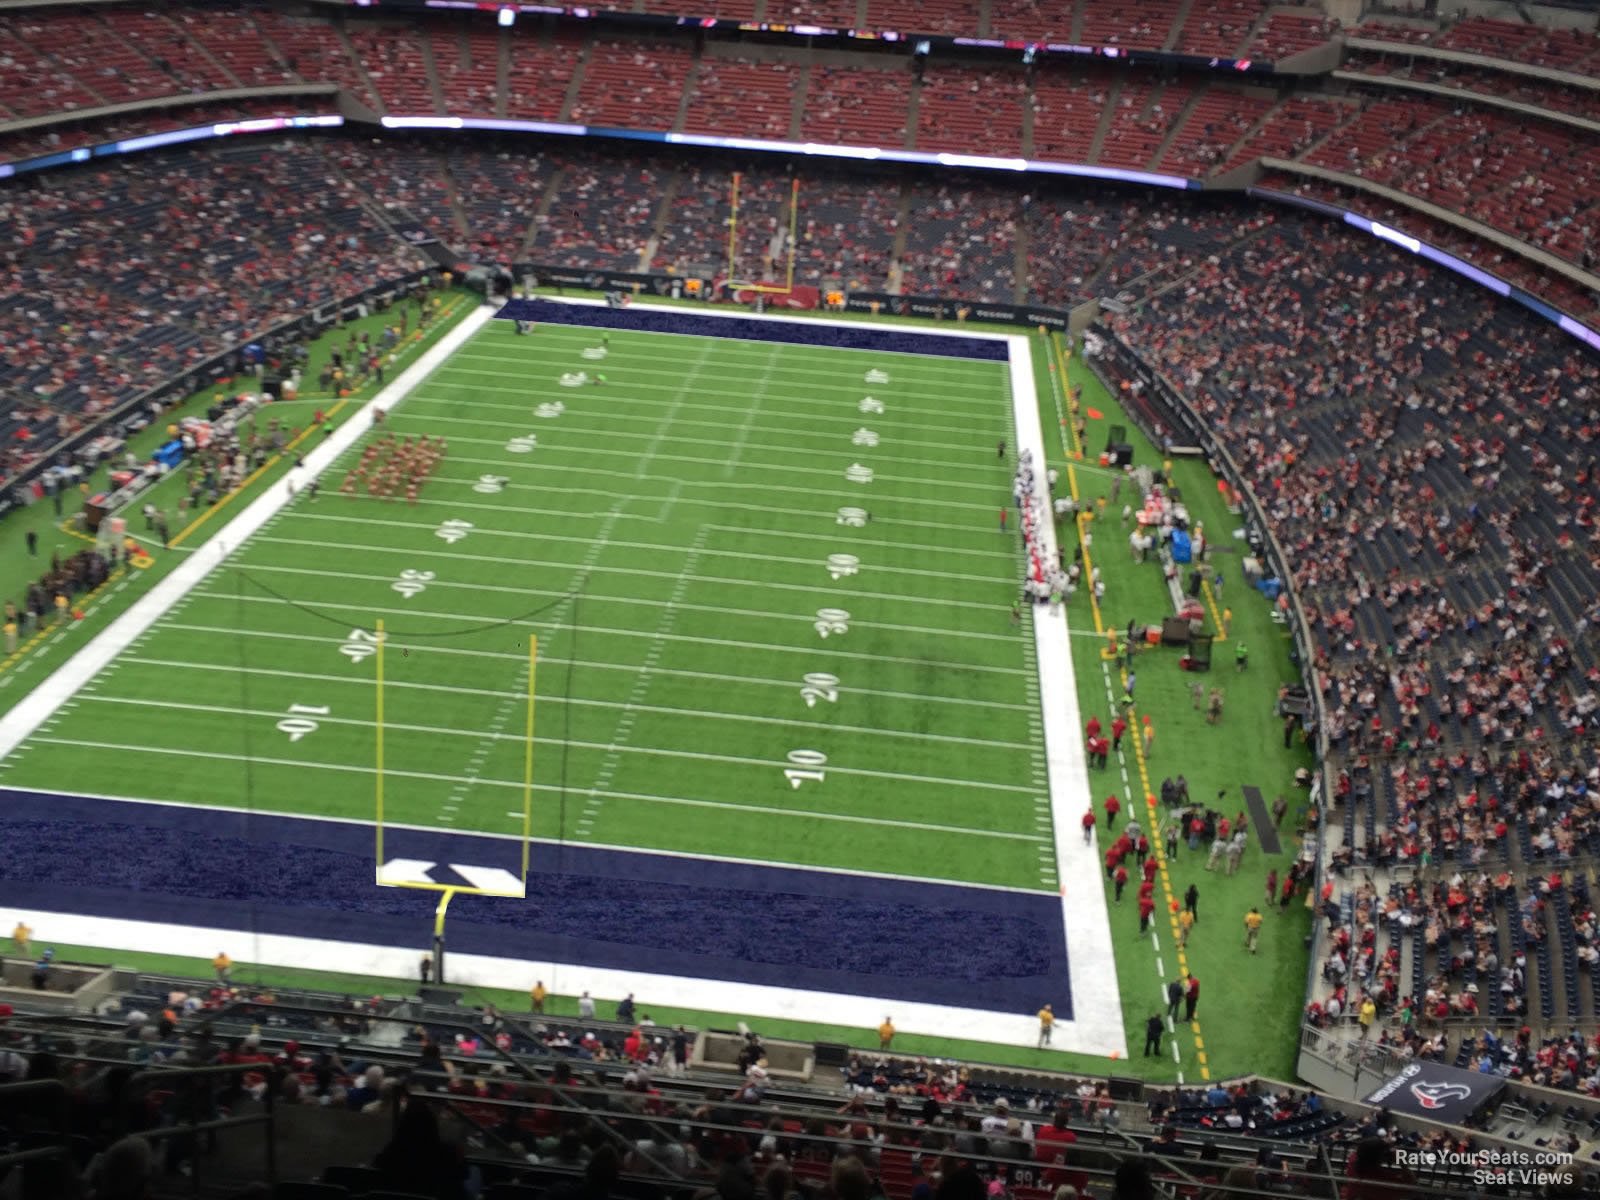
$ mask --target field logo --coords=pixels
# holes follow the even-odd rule
[[[472,523],[464,520],[452,519],[444,522],[435,532],[436,536],[452,545],[466,538],[474,527]]]
[[[1410,1091],[1423,1109],[1436,1110],[1449,1107],[1450,1101],[1462,1101],[1470,1099],[1472,1092],[1466,1085],[1458,1083],[1440,1083],[1418,1082],[1410,1085]]]
[[[847,633],[850,614],[847,610],[835,608],[823,608],[818,611],[814,626],[821,637],[825,639],[831,635],[841,636]]]
[[[883,403],[874,397],[866,396],[858,403],[858,410],[864,414],[882,414],[885,410]]]
[[[497,494],[503,490],[508,478],[489,474],[485,474],[480,476],[477,482],[472,485],[472,489],[475,493],[486,494]]]
[[[864,527],[868,519],[866,510],[856,507],[840,507],[835,521],[838,525],[856,528]]]
[[[564,402],[556,401],[554,402],[545,402],[538,405],[534,411],[535,416],[542,419],[553,419],[559,417],[565,410]]]
[[[864,382],[871,384],[887,384],[890,380],[887,373],[877,369],[873,369],[866,372],[864,376]]]
[[[849,482],[861,484],[870,484],[874,478],[872,469],[858,463],[852,463],[846,470],[845,475]]]
[[[858,428],[852,436],[852,445],[870,448],[878,447],[879,442],[879,436],[875,431],[864,428]]]
[[[837,581],[842,578],[858,574],[860,567],[860,561],[857,556],[843,553],[838,553],[829,555],[826,566],[833,580]]]
[[[583,386],[588,380],[587,374],[583,372],[566,372],[561,375],[559,379],[560,386],[574,388]]]
[[[608,349],[602,346],[595,347],[586,347],[581,352],[581,357],[586,360],[604,360],[608,355]]]

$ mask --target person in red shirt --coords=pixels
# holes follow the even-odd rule
[[[1113,879],[1116,870],[1119,864],[1120,858],[1114,845],[1106,851],[1104,858],[1107,879]]]
[[[1187,981],[1184,994],[1185,1006],[1185,1022],[1193,1021],[1200,990],[1200,985],[1197,977],[1190,973]]]
[[[1152,896],[1142,896],[1139,901],[1140,925],[1139,932],[1141,936],[1149,929],[1151,920],[1154,910],[1154,902]]]
[[[1089,719],[1086,726],[1086,740],[1092,743],[1099,736],[1102,727],[1098,717],[1092,715]]]
[[[1097,820],[1092,803],[1081,818],[1085,845],[1090,844]]]
[[[1121,808],[1120,802],[1116,794],[1110,794],[1104,802],[1104,810],[1106,814],[1108,830],[1113,827]]]
[[[1141,832],[1134,846],[1137,861],[1141,866],[1149,859],[1150,843],[1145,833]]]
[[[1147,882],[1153,882],[1158,870],[1157,863],[1153,856],[1145,859],[1142,865],[1142,871],[1143,879]]]
[[[1115,887],[1115,902],[1120,903],[1121,897],[1129,878],[1129,874],[1125,866],[1119,864],[1116,868],[1113,876]]]
[[[1225,842],[1229,840],[1232,832],[1232,826],[1230,820],[1223,816],[1219,821],[1217,831],[1219,840]]]
[[[1127,729],[1127,723],[1120,714],[1113,721],[1111,726],[1112,738],[1112,746],[1114,750],[1120,751],[1120,743]]]
[[[1068,1110],[1064,1107],[1058,1107],[1049,1126],[1042,1125],[1036,1130],[1034,1158],[1036,1162],[1045,1166],[1041,1181],[1046,1188],[1053,1189],[1063,1185],[1075,1186],[1080,1196],[1085,1194],[1089,1182],[1086,1174],[1064,1169],[1071,1159],[1071,1147],[1077,1142],[1076,1136],[1068,1127]]]

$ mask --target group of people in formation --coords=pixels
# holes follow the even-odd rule
[[[422,485],[446,455],[447,445],[443,436],[398,437],[392,433],[385,433],[368,445],[359,463],[347,473],[339,491],[344,494],[355,494],[364,488],[370,496],[387,499],[403,495],[408,503],[416,503]]]

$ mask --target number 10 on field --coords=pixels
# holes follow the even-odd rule
[[[788,752],[787,759],[791,766],[784,768],[783,772],[792,789],[799,789],[804,782],[823,782],[825,775],[826,755],[818,751],[806,749],[798,749]]]

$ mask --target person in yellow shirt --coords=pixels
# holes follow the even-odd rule
[[[1180,949],[1185,948],[1196,919],[1194,913],[1185,908],[1178,914],[1178,924],[1179,928],[1177,944]]]
[[[1361,1036],[1364,1040],[1369,1034],[1376,1017],[1376,1005],[1369,994],[1364,999],[1359,1010],[1359,1020],[1362,1031]]]
[[[895,1032],[895,1028],[890,1017],[886,1016],[878,1028],[878,1032],[880,1040],[880,1050],[890,1050]]]
[[[1051,1043],[1051,1036],[1054,1020],[1053,1007],[1047,1003],[1038,1011],[1039,1029],[1038,1048],[1043,1048]]]
[[[1224,607],[1222,614],[1222,621],[1221,636],[1225,640],[1230,636],[1230,632],[1233,615],[1230,608]]]
[[[545,1010],[545,1004],[548,993],[542,981],[537,981],[530,991],[530,1003],[531,1011],[536,1014],[542,1014]]]
[[[1252,907],[1243,919],[1246,934],[1245,945],[1251,954],[1256,954],[1258,950],[1259,933],[1263,920],[1262,915],[1256,907]]]
[[[212,963],[218,982],[227,983],[232,964],[232,960],[225,951],[219,951]]]
[[[29,958],[31,938],[34,931],[25,922],[19,919],[12,933],[12,939],[17,956],[24,959]]]

